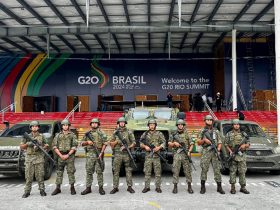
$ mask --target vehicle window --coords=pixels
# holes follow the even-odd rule
[[[214,127],[218,130],[220,131],[220,128],[219,123],[215,122],[214,123],[213,127]]]
[[[17,137],[24,136],[22,135],[26,132],[28,133],[30,132],[29,125],[25,124],[19,124],[15,125],[9,129],[5,131],[2,135],[2,137]],[[41,125],[39,129],[39,132],[42,133],[50,133],[51,131],[51,125]]]
[[[133,119],[138,120],[147,119],[150,115],[149,111],[147,110],[135,110],[133,113]]]
[[[254,124],[241,124],[240,127],[241,131],[242,131],[246,132],[249,137],[264,137],[265,135],[265,134],[259,126]],[[232,128],[232,124],[223,124],[222,126],[223,128],[223,132],[225,136]]]
[[[155,110],[154,112],[154,116],[157,120],[158,119],[170,120],[172,116],[172,111],[170,110]]]
[[[60,132],[60,128],[58,124],[57,123],[54,127],[54,136],[55,134]]]

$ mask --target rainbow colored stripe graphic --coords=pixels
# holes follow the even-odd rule
[[[23,96],[38,96],[42,87],[45,82],[70,56],[70,54],[51,55],[48,60],[47,55],[42,53],[43,54],[34,55],[28,54],[21,58],[16,56],[14,57],[10,57],[6,56],[0,57],[0,87],[1,109],[7,106],[13,102],[17,102],[16,112],[22,112],[22,100]],[[55,59],[50,58],[53,56]]]
[[[101,90],[109,81],[109,75],[105,73],[105,72],[100,65],[99,65],[97,60],[95,59],[94,59],[91,64],[91,66],[92,70],[91,68],[92,73],[98,77],[100,82],[99,87]]]

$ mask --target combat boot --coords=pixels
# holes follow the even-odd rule
[[[58,194],[61,193],[60,185],[59,183],[56,187],[56,188],[52,193],[51,195],[53,196]]]
[[[44,190],[40,190],[40,195],[43,196],[47,196],[46,192]]]
[[[191,194],[193,194],[194,193],[191,185],[191,182],[188,182],[188,187],[187,191]]]
[[[236,194],[235,184],[231,184],[231,188],[230,193],[232,194]]]
[[[75,195],[76,194],[76,190],[75,189],[74,184],[71,184],[70,190],[71,194],[71,195]]]
[[[114,194],[119,191],[118,188],[113,188],[113,189],[110,193],[110,194]]]
[[[245,194],[250,194],[250,192],[244,187],[247,185],[241,185],[240,193],[241,192]]]
[[[30,196],[30,193],[29,192],[25,192],[22,197],[22,198],[26,198]]]
[[[128,186],[127,191],[131,193],[135,193],[135,192],[131,186]]]
[[[201,187],[200,194],[205,194],[206,190],[205,185],[205,181],[203,180],[201,180]]]
[[[142,193],[146,193],[146,192],[150,191],[150,188],[146,187],[142,190]]]
[[[86,187],[86,189],[80,193],[82,194],[80,195],[85,195],[91,193],[92,191],[91,192],[91,187]]]
[[[217,182],[217,192],[219,192],[221,194],[225,194],[224,190],[222,188],[221,182]]]
[[[154,190],[158,193],[162,193],[162,191],[160,187],[158,187]]]
[[[101,195],[105,195],[105,192],[102,186],[100,187],[99,188],[99,194]]]
[[[177,194],[178,192],[177,183],[175,183],[174,186],[172,193]]]

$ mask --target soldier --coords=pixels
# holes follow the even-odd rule
[[[172,192],[175,194],[178,192],[177,185],[179,181],[179,175],[181,167],[181,165],[183,165],[184,173],[188,184],[188,188],[187,190],[190,194],[194,193],[191,185],[192,181],[191,171],[192,172],[191,166],[189,160],[186,155],[190,156],[191,158],[191,152],[193,148],[194,143],[191,139],[185,127],[186,124],[184,120],[180,119],[176,122],[177,130],[177,132],[170,135],[168,145],[169,147],[173,148],[174,154],[173,161],[173,165],[172,169],[173,173],[173,180],[174,188]],[[181,147],[185,147],[186,151],[188,151],[188,154],[184,153],[180,148],[183,148]]]
[[[206,138],[204,134],[208,133],[217,146],[217,149],[220,154],[222,143],[221,138],[219,132],[216,128],[213,127],[213,119],[211,115],[206,115],[204,119],[205,123],[206,126],[200,132],[198,137],[198,141],[197,143],[202,146],[202,152],[201,161],[200,165],[202,170],[201,173],[201,189],[200,193],[203,194],[206,192],[205,183],[207,179],[207,171],[208,173],[210,163],[211,163],[213,168],[214,174],[214,178],[217,183],[217,191],[221,194],[225,194],[221,184],[222,180],[221,176],[220,167],[221,166],[217,156],[215,153],[214,149],[213,149],[211,140]]]
[[[32,185],[33,178],[35,173],[35,177],[38,182],[41,197],[42,196],[46,196],[44,181],[44,153],[35,146],[32,142],[27,140],[24,137],[20,145],[20,149],[25,150],[26,150],[25,165],[25,178],[26,180],[25,191],[22,197],[22,198],[26,198],[31,195],[30,194]],[[38,121],[32,121],[29,126],[31,132],[29,135],[37,141],[44,149],[48,149],[49,146],[46,141],[43,135],[38,132],[40,125]]]
[[[149,130],[143,133],[140,139],[141,139],[140,147],[146,151],[145,161],[144,165],[145,181],[145,187],[142,191],[142,193],[146,193],[146,192],[150,191],[150,186],[152,167],[154,167],[155,178],[156,192],[161,193],[162,191],[160,187],[161,185],[161,162],[160,158],[156,153],[165,148],[166,141],[162,132],[156,130],[157,123],[155,119],[150,119],[148,122],[147,126],[149,127]],[[150,154],[152,149],[153,149],[154,154],[151,156]],[[151,146],[154,146],[154,148],[151,148]]]
[[[240,126],[239,121],[238,119],[234,119],[233,121],[232,119],[233,129],[227,133],[226,138],[225,145],[227,149],[231,156],[234,155],[232,160],[230,162],[230,179],[229,181],[231,185],[231,189],[229,193],[234,194],[236,193],[235,186],[237,169],[238,171],[240,187],[241,186],[240,192],[244,193],[245,194],[249,194],[250,192],[245,188],[246,184],[246,180],[245,175],[247,170],[246,161],[246,156],[245,152],[250,146],[250,142],[248,137],[246,133],[240,131]],[[233,154],[234,148],[236,147],[240,148],[238,149],[238,154]],[[242,143],[241,145],[239,144]]]
[[[66,165],[66,168],[69,180],[71,195],[75,195],[76,193],[74,186],[75,181],[75,177],[74,175],[75,171],[76,171],[74,162],[75,160],[75,154],[77,147],[78,143],[77,142],[77,138],[75,134],[69,130],[70,125],[71,125],[69,121],[67,120],[62,120],[61,124],[62,126],[62,131],[57,134],[54,139],[53,148],[54,152],[56,153],[58,157],[57,172],[56,184],[56,188],[52,193],[52,195],[56,195],[60,193],[61,193],[61,186],[63,179],[63,175],[65,167]]]
[[[92,138],[95,141],[92,141],[86,134],[83,138],[82,143],[81,141],[81,146],[85,146],[84,147],[86,154],[86,188],[82,193],[81,191],[81,195],[85,195],[92,192],[91,190],[91,186],[93,181],[93,173],[96,172],[97,174],[97,179],[99,187],[99,191],[100,195],[105,195],[105,192],[103,188],[103,166],[104,168],[103,162],[103,158],[104,152],[106,148],[106,143],[107,137],[105,133],[99,128],[100,126],[100,122],[98,118],[93,118],[90,123],[91,129],[88,133]],[[98,157],[98,155],[96,149],[100,152]]]
[[[113,172],[113,188],[110,194],[114,194],[120,190],[118,189],[119,183],[119,175],[122,164],[124,163],[126,175],[126,179],[127,185],[128,186],[127,191],[131,193],[135,193],[135,192],[132,187],[133,183],[132,182],[132,172],[131,161],[127,151],[123,145],[120,139],[117,137],[116,132],[120,132],[120,136],[121,135],[123,140],[127,142],[128,148],[131,149],[136,145],[135,140],[134,133],[127,128],[126,127],[127,122],[124,117],[120,117],[117,121],[118,128],[117,129],[113,134],[110,141],[110,145],[114,151]]]

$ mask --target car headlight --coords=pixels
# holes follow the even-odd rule
[[[280,154],[280,146],[278,146],[274,149],[275,153],[276,153]]]

